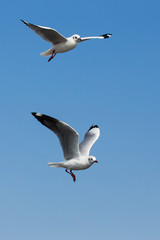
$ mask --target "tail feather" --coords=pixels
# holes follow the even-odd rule
[[[40,55],[43,56],[50,56],[53,52],[53,47],[51,48],[46,51],[41,53]]]
[[[63,163],[59,163],[49,162],[48,165],[50,167],[54,167],[55,168],[59,167],[63,167]]]

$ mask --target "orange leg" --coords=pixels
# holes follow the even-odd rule
[[[67,169],[65,171],[71,175],[73,179],[74,183],[76,180],[76,176],[75,176],[72,171],[71,169],[69,173]]]
[[[48,60],[48,62],[52,60],[56,55],[57,54],[53,51],[51,56]]]

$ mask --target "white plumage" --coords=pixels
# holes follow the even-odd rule
[[[33,116],[40,122],[56,134],[60,142],[63,152],[64,159],[65,161],[57,163],[50,162],[47,164],[51,167],[60,167],[65,168],[68,173],[72,176],[75,182],[76,178],[72,171],[73,170],[81,170],[89,168],[93,163],[98,162],[94,156],[89,156],[89,153],[92,146],[98,138],[100,134],[100,131],[98,126],[96,125],[92,125],[88,131],[86,133],[84,137],[84,139],[79,145],[79,136],[78,134],[72,127],[65,123],[61,121],[43,114],[37,113],[32,113]],[[67,171],[70,170],[70,172]]]
[[[105,34],[98,36],[89,37],[85,37],[81,38],[78,34],[74,34],[73,36],[67,38],[63,36],[54,29],[47,27],[45,27],[28,23],[22,20],[21,21],[25,24],[37,34],[45,40],[49,42],[53,45],[50,49],[42,53],[41,52],[41,56],[51,56],[48,61],[50,61],[57,53],[61,53],[69,51],[73,49],[77,46],[78,43],[88,40],[93,39],[104,39],[109,38],[113,35],[111,34]]]

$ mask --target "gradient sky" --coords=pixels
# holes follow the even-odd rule
[[[61,240],[103,239],[116,240],[160,240],[160,88],[160,72],[159,68],[160,60],[160,4],[159,0],[151,1],[104,0],[94,1],[32,1],[10,1],[4,0],[0,5],[1,36],[0,40],[1,64],[0,99],[1,118],[0,133],[0,143],[1,147],[0,156],[0,239],[7,240],[48,240],[52,239]],[[30,114],[32,111],[44,113],[68,123],[79,132],[80,140],[92,124],[96,124],[100,127],[101,133],[100,137],[91,150],[91,154],[97,157],[99,164],[95,164],[88,170],[76,172],[77,182],[73,182],[71,177],[62,169],[48,168],[47,163],[51,161],[62,161],[62,152],[57,138],[53,133],[43,126]],[[52,46],[36,35],[19,20],[20,18],[31,23],[54,28],[67,37],[76,33],[83,37],[102,34],[108,32],[113,34],[112,38],[104,40],[93,40],[79,44],[77,48],[67,53],[59,54],[49,64],[46,59],[39,54]]]

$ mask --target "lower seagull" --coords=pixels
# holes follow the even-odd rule
[[[64,160],[66,161],[56,163],[52,162],[47,163],[51,167],[58,167],[65,168],[65,171],[71,175],[73,179],[74,183],[76,181],[76,177],[74,173],[71,171],[76,170],[83,170],[88,168],[94,163],[98,163],[98,162],[94,156],[89,156],[89,152],[92,146],[98,138],[100,134],[100,131],[98,126],[96,125],[92,125],[85,135],[83,140],[79,145],[79,136],[78,134],[72,127],[65,123],[61,121],[46,115],[39,113],[37,113],[33,112],[32,115],[42,124],[48,128],[56,134],[59,139],[63,152]]]

